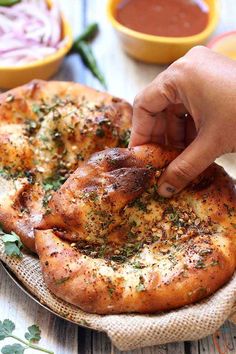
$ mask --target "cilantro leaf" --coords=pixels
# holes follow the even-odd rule
[[[13,232],[10,234],[3,234],[2,239],[4,243],[8,242],[12,243],[13,242],[17,242],[21,243],[20,238],[19,240],[19,236],[18,236]]]
[[[21,249],[23,246],[23,245],[19,237],[16,233],[12,231],[10,234],[6,233],[1,229],[0,230],[0,234],[5,247],[5,253],[9,256],[15,256],[19,258],[23,257],[22,256]]]
[[[29,349],[30,348],[34,350],[40,351],[45,353],[54,354],[54,352],[41,347],[33,343],[35,342],[39,342],[41,338],[41,331],[38,325],[33,325],[29,327],[28,326],[28,330],[25,334],[25,336],[26,342],[25,340],[20,338],[15,335],[13,335],[13,331],[15,330],[15,324],[11,321],[8,319],[3,320],[5,321],[0,321],[0,340],[4,340],[6,338],[11,337],[18,341],[22,343],[22,344],[15,343],[11,345],[7,345],[0,349],[2,354],[24,354],[25,350]],[[26,346],[22,346],[23,343]]]
[[[5,253],[9,256],[14,256],[20,258],[22,257],[22,254],[20,250],[16,244],[14,243],[7,242],[4,244],[5,248]]]
[[[26,348],[24,347],[20,344],[14,344],[12,345],[7,345],[2,348],[1,351],[2,354],[23,354]]]
[[[2,321],[0,321],[0,340],[4,340],[6,338],[6,334],[4,330]]]
[[[32,107],[32,111],[38,115],[40,113],[40,109],[41,110],[39,105],[37,104],[33,104]]]
[[[15,329],[15,324],[11,321],[9,319],[5,319],[2,323],[2,321],[0,321],[0,340],[2,340],[6,338],[12,334],[12,333]]]
[[[15,329],[15,325],[11,320],[7,319],[6,318],[3,322],[3,327],[5,331],[5,332],[7,335],[11,335],[12,333]]]
[[[28,332],[25,333],[25,338],[30,342],[36,342],[40,341],[41,337],[41,331],[39,327],[40,326],[35,325],[31,325],[33,326],[28,327]]]
[[[2,322],[0,320],[0,341],[5,339],[6,337],[6,335],[4,331],[2,326]]]

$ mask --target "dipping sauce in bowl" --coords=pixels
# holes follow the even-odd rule
[[[209,16],[209,10],[208,6],[204,0],[122,0],[117,7],[115,16],[118,22],[127,27],[138,32],[152,35],[170,37],[183,37],[192,36],[201,32],[207,27]]]
[[[184,55],[189,50],[194,46],[204,44],[216,28],[219,18],[220,9],[219,0],[107,0],[107,14],[117,34],[123,48],[126,53],[134,58],[148,63],[167,64],[172,62]]]

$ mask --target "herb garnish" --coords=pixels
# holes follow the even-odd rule
[[[213,250],[209,248],[210,249],[204,249],[199,252],[199,255],[202,256],[209,254],[210,254],[214,251]]]
[[[136,207],[140,210],[146,212],[147,212],[147,207],[139,198],[130,203],[130,206]]]
[[[23,245],[21,241],[19,236],[14,232],[13,231],[10,233],[5,233],[0,227],[0,236],[2,241],[3,241],[5,249],[5,253],[9,256],[14,256],[18,258],[22,258],[21,247],[22,249]]]
[[[130,138],[131,131],[132,130],[128,129],[126,130],[122,133],[120,135],[119,142],[119,146],[126,147],[128,147]]]
[[[109,295],[112,297],[115,290],[115,288],[110,286],[108,288]]]
[[[219,261],[217,260],[213,260],[210,264],[210,266],[215,266],[219,265]]]
[[[202,259],[199,259],[196,264],[195,267],[195,268],[199,269],[206,268],[206,266],[203,261]]]
[[[49,142],[49,138],[46,136],[42,134],[41,134],[39,138],[40,138],[41,141],[45,142]]]
[[[52,177],[50,177],[48,178],[43,181],[43,187],[45,191],[45,194],[43,198],[42,203],[43,207],[47,208],[47,211],[46,209],[46,214],[49,214],[51,211],[49,207],[48,209],[47,207],[49,202],[52,197],[52,193],[53,191],[57,191],[65,181],[68,178],[65,176],[56,175]]]
[[[30,171],[18,171],[12,172],[10,171],[10,167],[2,167],[4,168],[0,169],[0,176],[8,180],[13,179],[22,178],[26,177],[31,185],[32,183],[33,185],[32,181],[30,182],[32,176],[33,179],[33,173]],[[30,176],[31,174],[31,177]]]
[[[186,226],[186,222],[182,219],[180,218],[179,211],[174,208],[173,206],[170,206],[165,209],[164,214],[167,215],[167,216],[169,220],[174,226],[181,227]]]
[[[124,262],[129,258],[138,252],[139,252],[143,245],[143,243],[141,242],[137,242],[133,244],[129,244],[119,250],[120,253],[118,254],[114,254],[109,257],[111,260],[119,263],[123,263]]]
[[[170,206],[165,209],[164,214],[166,214],[170,222],[171,221],[174,225],[178,226],[179,220],[179,215],[177,211],[171,206]]]
[[[39,128],[39,125],[35,120],[29,119],[25,121],[26,131],[28,134],[30,136],[35,133],[38,128]]]
[[[56,175],[56,176],[48,178],[43,181],[43,186],[45,191],[57,191],[65,181],[66,180],[65,176],[61,176]]]
[[[140,276],[139,278],[139,282],[136,286],[136,288],[135,286],[137,292],[142,292],[146,290],[144,283],[144,279],[143,276]]]
[[[141,263],[138,261],[135,262],[131,264],[133,268],[137,269],[141,269],[145,268],[145,265]]]
[[[63,284],[71,278],[69,277],[63,277],[63,278],[56,280],[55,283],[57,285],[62,285]]]
[[[40,106],[39,105],[34,103],[32,106],[32,110],[35,114],[39,115],[41,112]]]
[[[42,203],[43,207],[45,207],[46,208],[49,202],[52,197],[52,195],[50,194],[45,194],[43,198]]]
[[[33,326],[28,327],[28,331],[25,334],[25,339],[27,340],[22,339],[12,333],[15,329],[15,325],[11,320],[7,319],[3,320],[5,321],[0,321],[0,341],[5,339],[8,338],[12,338],[23,344],[16,343],[9,345],[4,346],[1,350],[1,353],[6,354],[23,354],[27,349],[31,348],[31,349],[40,351],[45,353],[54,354],[54,352],[48,350],[40,347],[39,346],[34,344],[35,343],[39,342],[41,338],[41,332],[40,328],[36,325],[31,325]]]

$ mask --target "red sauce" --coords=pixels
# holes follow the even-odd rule
[[[176,37],[182,37],[194,35],[204,30],[207,25],[209,16],[207,4],[202,0],[122,0],[117,7],[116,12],[116,18],[120,23],[129,28],[142,33],[161,36]]]

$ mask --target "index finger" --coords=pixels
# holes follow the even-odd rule
[[[135,146],[144,144],[152,141],[152,131],[158,132],[158,127],[161,135],[163,128],[163,124],[160,113],[171,103],[176,103],[176,95],[170,81],[167,76],[165,71],[157,76],[157,78],[152,82],[140,93],[136,97],[134,102],[133,111],[132,126],[130,142],[129,146]]]

